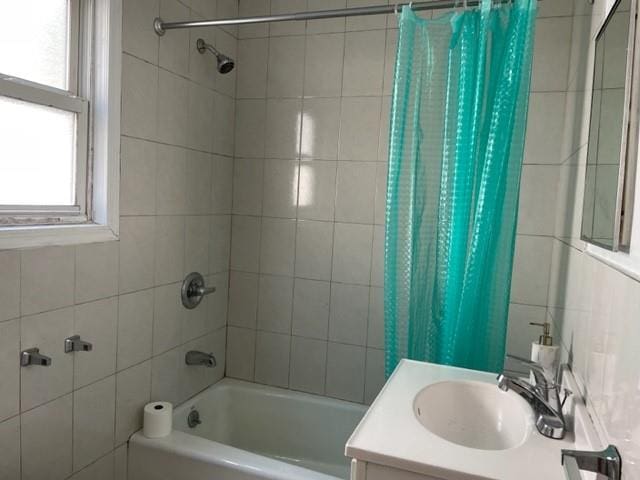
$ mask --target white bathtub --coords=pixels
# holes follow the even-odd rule
[[[343,455],[346,441],[366,411],[365,406],[337,400],[229,379],[224,379],[175,409],[174,414],[174,431],[167,437],[159,439],[147,439],[139,432],[133,435],[129,444],[129,480],[246,480],[257,479],[290,480],[333,480],[349,478],[349,462]],[[198,410],[202,423],[193,429],[187,426],[187,416],[193,408]]]

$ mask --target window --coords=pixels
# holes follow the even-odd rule
[[[21,0],[0,2],[0,15],[5,21],[0,32],[0,248],[105,240],[117,236],[117,207],[119,135],[121,2],[106,0]]]

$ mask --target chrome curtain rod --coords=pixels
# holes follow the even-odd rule
[[[384,5],[304,12],[263,16],[246,17],[196,21],[185,21],[165,22],[159,17],[154,19],[154,30],[159,35],[164,35],[165,30],[204,27],[277,22],[314,20],[345,17],[386,14],[400,11],[403,6],[408,5],[415,11],[453,8],[462,3],[468,6],[478,6],[482,0],[467,0],[466,3],[461,0],[432,0],[428,1],[405,3],[400,3],[393,5]],[[499,0],[500,3],[506,3],[511,0]]]

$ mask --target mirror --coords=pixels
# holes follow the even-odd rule
[[[635,155],[631,155],[628,147],[637,143],[637,139],[629,139],[629,123],[632,119],[631,108],[633,65],[633,50],[635,34],[635,18],[636,0],[618,0],[614,6],[596,38],[590,124],[589,130],[581,236],[584,240],[610,250],[627,249],[630,237],[631,203],[635,181]]]

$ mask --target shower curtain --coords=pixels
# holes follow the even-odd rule
[[[492,5],[491,0],[483,0],[478,8],[458,10],[430,20],[421,19],[408,7],[403,8],[400,18],[392,104],[387,193],[385,254],[385,309],[386,375],[390,375],[400,359],[407,358],[488,371],[497,371],[503,367],[520,182],[532,59],[532,48],[537,0],[513,0],[510,4]]]

